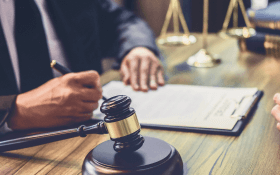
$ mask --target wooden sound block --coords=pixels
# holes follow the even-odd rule
[[[89,152],[84,161],[82,169],[83,175],[107,175],[111,174],[118,175],[120,174],[127,175],[183,175],[183,163],[181,157],[178,152],[174,147],[167,143],[159,139],[154,138],[150,137],[144,137],[145,141],[142,147],[136,151],[131,153],[118,153],[114,151],[113,146],[114,142],[110,140],[104,142],[99,145],[91,151]]]

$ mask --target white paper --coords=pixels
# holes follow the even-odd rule
[[[159,88],[155,91],[150,89],[148,92],[136,92],[129,86],[125,86],[122,82],[116,81],[112,81],[103,87],[103,95],[108,98],[118,95],[128,95],[132,100],[131,106],[135,109],[138,119],[141,124],[151,124],[194,127],[224,129],[231,130],[239,119],[235,117],[231,117],[232,113],[239,107],[239,103],[243,98],[252,96],[257,92],[257,88],[231,88],[211,87],[187,85],[173,85],[169,84]],[[102,120],[105,115],[101,113],[99,109],[94,111],[94,118],[97,119]],[[104,101],[100,101],[100,105]]]

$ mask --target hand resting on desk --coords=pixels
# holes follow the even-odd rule
[[[123,77],[123,81],[126,85],[131,84],[132,88],[137,91],[140,90],[146,92],[150,88],[156,90],[159,84],[160,86],[164,85],[163,70],[163,68],[159,60],[152,51],[144,47],[137,47],[133,49],[125,56],[125,57],[122,62],[121,67],[121,73]]]
[[[18,95],[15,104],[15,111],[8,121],[8,126],[14,130],[18,130],[36,128],[45,128],[65,125],[72,123],[85,121],[90,119],[92,115],[92,111],[98,108],[98,100],[102,98],[102,91],[99,74],[95,71],[85,71],[78,73],[70,73],[57,78],[52,79],[39,87],[30,91]]]

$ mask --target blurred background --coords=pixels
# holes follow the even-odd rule
[[[265,54],[272,57],[280,58],[280,0],[242,0],[246,9],[248,18],[249,18],[251,25],[256,31],[256,35],[248,38],[239,39],[239,45],[243,51],[251,51],[260,54]],[[154,32],[157,38],[159,36],[163,25],[170,2],[170,0],[113,0],[133,12],[147,22]],[[202,33],[203,19],[203,4],[204,0],[179,0],[181,5],[182,10],[190,32],[195,33]],[[217,33],[221,30],[231,0],[209,0],[209,22],[208,33]],[[240,7],[238,7],[238,27],[246,26]],[[173,32],[172,21],[172,17],[167,30]],[[233,24],[232,20],[233,16],[232,14],[228,28],[232,28]]]
[[[114,0],[118,3],[124,6],[128,9],[132,11],[142,18],[146,20],[157,36],[159,36],[166,14],[170,1],[171,0]],[[181,5],[187,24],[189,28],[190,32],[202,32],[203,3],[203,0],[180,0]],[[222,25],[226,15],[230,0],[209,0],[209,33],[215,33],[222,29]],[[239,9],[239,26],[244,26],[245,24],[244,20],[241,13],[240,8]],[[243,0],[246,9],[251,7],[251,0]],[[261,0],[254,0],[257,1],[263,1]],[[228,26],[231,27],[232,23]],[[271,1],[276,1],[274,0],[268,0]]]

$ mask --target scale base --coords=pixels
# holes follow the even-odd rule
[[[221,63],[221,60],[215,56],[210,55],[205,49],[200,49],[196,54],[188,58],[187,63],[189,65],[195,67],[213,67]]]
[[[246,27],[235,27],[237,28],[232,28],[225,30],[221,30],[218,34],[220,37],[225,38],[233,37],[236,38],[249,38],[255,35],[256,35],[256,30],[254,28]]]
[[[170,33],[158,37],[156,41],[159,45],[172,46],[173,46],[190,45],[195,43],[197,40],[193,35],[189,35],[181,33]]]
[[[183,175],[183,163],[181,157],[178,152],[174,147],[163,141],[155,138],[149,137],[144,137],[145,141],[142,147],[138,150],[134,152],[128,154],[118,153],[113,150],[113,146],[114,142],[110,140],[104,142],[99,145],[87,154],[83,164],[82,171],[83,175],[121,175],[119,174],[126,175],[171,175]]]

